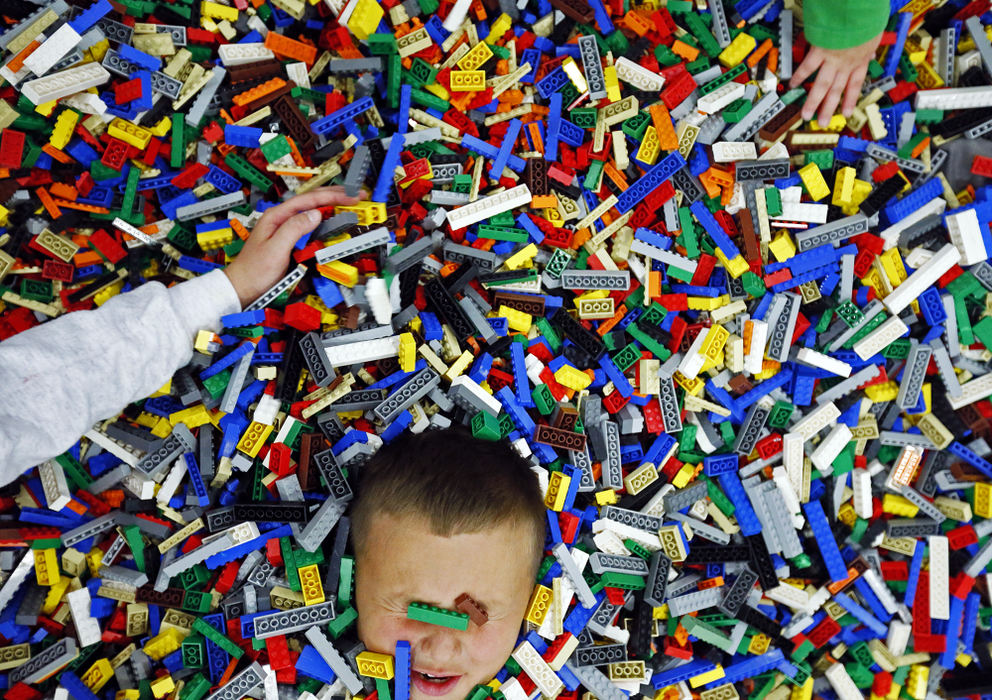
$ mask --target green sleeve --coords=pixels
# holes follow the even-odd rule
[[[804,30],[807,39],[812,45],[827,49],[845,49],[864,43],[884,30],[888,22],[890,5],[888,0],[805,0],[803,7]]]

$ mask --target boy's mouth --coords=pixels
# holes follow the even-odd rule
[[[413,685],[423,693],[432,696],[440,696],[449,692],[460,679],[462,675],[438,674],[434,674],[427,672],[414,669],[411,675]]]

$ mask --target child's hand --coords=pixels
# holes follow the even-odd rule
[[[818,123],[825,126],[834,114],[843,93],[842,115],[849,117],[857,103],[870,61],[874,56],[882,37],[880,33],[865,43],[845,49],[829,49],[813,46],[795,72],[789,84],[790,89],[797,87],[819,68],[816,78],[802,109],[802,118],[809,121],[819,105]]]
[[[246,307],[284,276],[293,247],[302,236],[314,230],[322,218],[316,207],[354,204],[362,197],[348,197],[341,186],[331,186],[317,189],[290,199],[265,211],[234,261],[224,270],[238,295],[242,308]]]

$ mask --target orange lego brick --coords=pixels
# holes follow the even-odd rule
[[[234,96],[233,101],[236,105],[240,106],[248,104],[265,96],[287,85],[287,82],[281,78],[273,78],[253,88]]]
[[[289,58],[305,62],[309,65],[313,64],[317,56],[317,51],[316,47],[304,43],[284,36],[275,32],[271,31],[265,37],[264,45],[281,58]]]
[[[48,213],[54,218],[61,216],[61,211],[55,201],[44,187],[38,187],[36,191],[37,196]]]
[[[649,107],[649,112],[659,140],[660,148],[664,150],[674,150],[678,148],[679,143],[667,107],[662,103],[658,103]]]

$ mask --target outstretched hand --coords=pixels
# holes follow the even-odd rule
[[[305,194],[296,196],[265,211],[234,261],[224,270],[236,291],[243,309],[250,304],[285,275],[291,253],[298,239],[314,230],[321,220],[321,214],[317,208],[327,206],[356,204],[365,194],[355,198],[345,194],[342,186],[319,188]]]
[[[874,57],[882,37],[881,33],[864,43],[845,49],[828,49],[812,46],[802,62],[795,71],[789,84],[790,89],[799,86],[816,71],[816,78],[802,109],[802,118],[809,121],[819,106],[817,120],[820,125],[827,125],[834,114],[843,94],[842,114],[847,118],[851,115],[857,103],[870,61]]]

